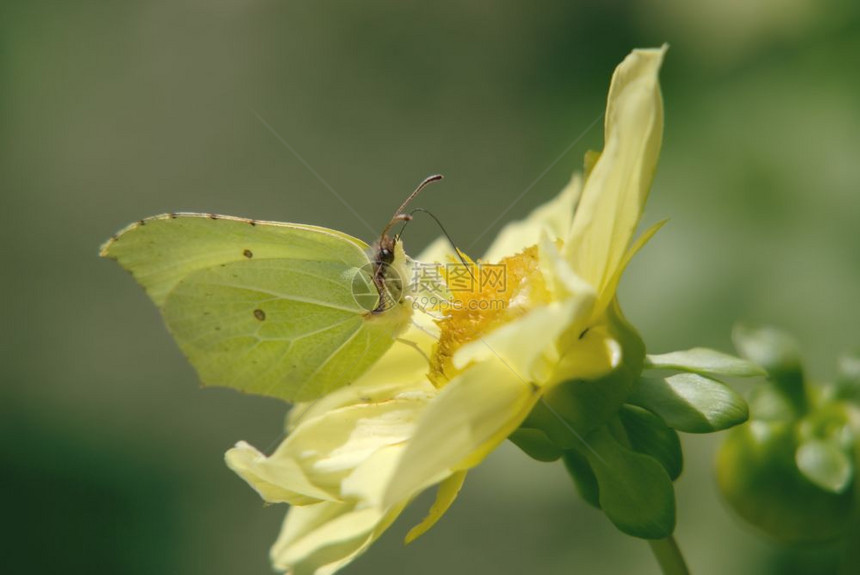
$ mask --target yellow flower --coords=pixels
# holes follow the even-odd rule
[[[620,276],[632,256],[657,229],[657,225],[632,243],[655,171],[662,139],[663,115],[658,73],[666,49],[634,50],[615,71],[610,88],[605,121],[605,145],[602,154],[589,156],[585,182],[577,175],[556,199],[534,211],[526,220],[507,226],[484,258],[504,264],[509,285],[504,293],[488,293],[479,289],[455,294],[460,300],[445,319],[438,322],[441,333],[432,363],[440,393],[427,405],[389,483],[383,502],[387,505],[406,500],[447,474],[463,471],[475,465],[523,423],[542,396],[554,402],[559,411],[577,413],[577,407],[566,405],[566,396],[576,398],[577,393],[557,393],[569,382],[596,380],[616,371],[628,371],[620,397],[608,407],[616,410],[641,368],[644,350],[634,331],[624,322],[614,298]],[[487,306],[473,300],[502,297],[504,306]],[[476,314],[473,310],[491,307],[499,311]],[[633,369],[624,370],[625,361],[634,364]]]
[[[226,454],[226,463],[256,490],[266,502],[291,504],[281,534],[271,550],[271,558],[275,568],[297,574],[311,573],[318,575],[333,573],[365,550],[393,521],[406,505],[406,501],[383,507],[384,489],[415,428],[419,416],[438,391],[426,378],[427,362],[423,355],[408,345],[395,345],[370,371],[352,385],[341,389],[315,402],[296,405],[290,415],[287,426],[288,435],[272,455],[267,457],[245,442],[240,442]],[[418,347],[430,351],[432,339],[421,329],[413,328],[404,335]]]
[[[413,345],[396,345],[360,380],[310,405],[297,405],[290,417],[288,437],[269,458],[242,442],[227,453],[227,462],[269,502],[284,502],[292,505],[271,557],[277,569],[319,575],[336,572],[368,547],[420,491],[439,483],[436,502],[425,520],[407,535],[408,542],[430,528],[454,500],[467,472],[528,419],[540,400],[569,425],[585,431],[619,408],[641,368],[645,351],[638,336],[622,317],[615,300],[616,287],[626,264],[658,227],[632,241],[655,171],[661,143],[663,118],[658,76],[664,49],[635,50],[617,67],[611,82],[606,113],[604,150],[586,157],[586,178],[576,176],[559,196],[524,219],[505,228],[474,270],[491,263],[504,268],[505,285],[460,291],[452,289],[442,317],[434,321],[416,314],[420,324],[402,336]],[[431,249],[424,261],[435,260]]]

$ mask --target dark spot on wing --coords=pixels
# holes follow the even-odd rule
[[[266,316],[265,312],[261,309],[258,308],[253,311],[253,313],[256,319],[260,321],[264,321],[266,317]]]
[[[253,252],[249,249],[244,249],[243,254],[246,258],[250,259],[253,258]]]

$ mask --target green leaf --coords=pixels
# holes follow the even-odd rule
[[[596,508],[600,509],[599,492],[599,488],[596,477],[586,458],[575,450],[566,450],[563,455],[563,460],[566,469],[571,477],[578,492],[583,499],[589,504]]]
[[[562,456],[562,450],[553,443],[543,431],[539,429],[527,428],[521,427],[513,432],[508,438],[529,456],[536,460],[544,462],[549,462],[557,460]]]
[[[648,455],[660,462],[673,481],[679,477],[683,468],[683,456],[680,442],[677,432],[669,427],[661,418],[649,411],[633,405],[625,405],[618,413],[631,446],[636,451]]]
[[[663,378],[641,378],[639,386],[629,398],[629,402],[649,410],[661,417],[669,426],[680,431],[692,433],[707,433],[728,428],[746,421],[748,417],[748,406],[741,396],[723,383],[694,374],[683,373]]]
[[[807,479],[821,488],[836,493],[842,493],[850,483],[853,475],[852,463],[843,450],[833,442],[819,439],[814,439],[804,442],[799,446],[795,455],[795,461],[799,470]]]
[[[747,360],[706,348],[693,348],[685,351],[679,351],[663,354],[646,356],[646,368],[673,369],[695,373],[706,376],[750,377],[767,375],[763,368]]]
[[[661,539],[670,536],[675,527],[675,502],[672,481],[663,466],[652,457],[638,453],[620,444],[606,427],[602,427],[587,436],[588,448],[582,451],[595,475],[599,489],[599,505],[616,527],[628,535],[648,539]]]

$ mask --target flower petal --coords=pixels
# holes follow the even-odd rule
[[[609,283],[601,293],[600,298],[595,306],[597,312],[603,311],[615,297],[618,284],[625,269],[632,259],[650,240],[665,224],[669,220],[663,220],[648,228],[641,234],[627,251],[615,271],[614,275],[610,278]]]
[[[500,359],[523,379],[541,385],[549,379],[559,358],[556,343],[562,334],[582,324],[591,316],[595,297],[593,289],[576,275],[558,252],[553,242],[545,236],[540,245],[540,260],[543,273],[557,300],[536,308],[519,318],[509,322],[475,341],[463,346],[452,358],[455,368],[464,369],[469,363],[495,359]]]
[[[309,480],[301,466],[294,460],[287,458],[280,460],[277,465],[267,464],[268,458],[257,450],[245,442],[239,442],[224,455],[227,465],[243,479],[268,503],[288,503],[296,505],[302,505],[322,500],[336,500],[337,496],[329,490],[322,489]]]
[[[302,504],[320,500],[341,501],[344,497],[342,483],[380,450],[403,443],[413,432],[420,413],[435,394],[435,388],[433,393],[416,392],[399,394],[395,398],[373,403],[361,403],[336,409],[317,417],[305,420],[293,430],[270,457],[265,456],[247,444],[241,443],[227,453],[227,463],[268,501]],[[380,477],[376,491],[382,491],[390,473]]]
[[[544,232],[554,239],[559,238],[563,239],[567,237],[570,231],[574,210],[582,189],[582,177],[578,174],[574,174],[567,186],[553,199],[535,209],[532,213],[522,220],[507,224],[500,232],[495,240],[482,259],[488,262],[499,262],[502,258],[514,255],[522,251],[526,247],[537,244]]]
[[[559,362],[556,376],[559,381],[574,379],[592,380],[603,376],[619,366],[623,357],[623,350],[620,343],[615,339],[608,325],[604,323],[593,326],[579,336],[573,344],[566,346],[564,355]]]
[[[414,259],[419,262],[438,263],[444,263],[448,261],[452,258],[456,258],[457,254],[452,247],[450,242],[445,236],[440,236],[434,240],[417,256]]]
[[[453,364],[458,369],[465,369],[471,362],[476,364],[486,361],[501,360],[521,381],[544,382],[549,376],[551,368],[558,358],[553,345],[566,326],[564,319],[571,314],[572,303],[554,302],[548,305],[532,310],[523,317],[502,326],[479,339],[463,346],[453,357]]]
[[[413,325],[408,329],[370,370],[349,386],[342,387],[314,401],[295,405],[289,415],[288,430],[294,429],[299,423],[325,414],[337,408],[363,403],[384,401],[409,391],[432,393],[435,389],[427,380],[425,376],[429,368],[427,356],[431,351],[434,340],[425,330]],[[423,314],[414,314],[415,319]]]
[[[386,511],[372,508],[357,509],[353,504],[329,502],[324,502],[313,505],[290,508],[280,535],[270,551],[271,560],[276,569],[285,570],[291,575],[331,575],[349,563],[366,550],[396,518],[402,510],[402,505]]]
[[[395,445],[387,446],[376,451],[357,467],[343,482],[341,491],[344,497],[362,501],[365,505],[382,507],[382,502],[388,483],[397,467],[407,444],[405,442]]]
[[[605,123],[605,146],[585,183],[581,200],[576,212],[567,248],[568,260],[578,274],[601,292],[607,289],[624,256],[637,225],[652,182],[661,145],[663,126],[663,110],[658,78],[658,72],[666,50],[665,46],[660,49],[634,50],[616,69],[610,86]]]
[[[405,538],[405,543],[409,544],[432,528],[450,507],[453,502],[456,498],[465,480],[467,473],[466,471],[461,471],[454,474],[439,485],[436,498],[427,515],[422,521],[408,532]]]
[[[476,465],[521,424],[539,398],[538,389],[515,374],[501,360],[493,359],[474,366],[448,383],[423,414],[404,454],[388,486],[384,501],[388,505],[407,500],[428,486],[440,481],[453,470],[467,469]]]

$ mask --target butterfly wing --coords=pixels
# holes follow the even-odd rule
[[[197,371],[204,384],[225,386],[294,401],[310,400],[353,381],[381,357],[408,322],[409,307],[401,304],[381,313],[370,313],[379,297],[372,289],[371,267],[366,244],[350,236],[326,228],[198,214],[173,214],[150,218],[129,226],[102,246],[102,255],[117,260],[144,288],[161,311],[170,332]]]

